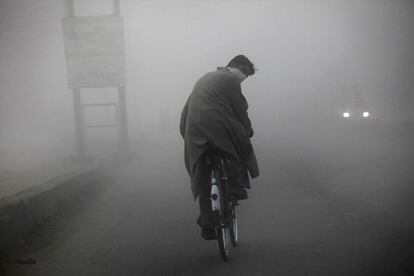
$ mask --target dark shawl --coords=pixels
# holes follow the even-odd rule
[[[216,71],[208,73],[198,80],[182,111],[180,125],[180,132],[185,141],[185,162],[186,168],[191,178],[191,186],[194,198],[197,198],[199,191],[199,185],[205,182],[206,171],[206,167],[201,165],[201,159],[210,146],[210,142],[214,143],[216,147],[230,154],[233,160],[232,174],[242,176],[237,178],[241,187],[250,188],[249,179],[247,173],[248,170],[253,179],[259,174],[257,161],[251,143],[250,138],[253,134],[250,121],[247,114],[248,104],[241,92],[241,87],[238,78],[226,68],[221,68]]]

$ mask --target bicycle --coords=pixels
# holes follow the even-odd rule
[[[236,209],[235,208],[238,204],[237,199],[230,192],[229,171],[230,159],[228,154],[220,150],[213,148],[207,156],[207,163],[211,169],[211,198],[213,221],[213,227],[215,230],[217,236],[220,254],[223,261],[228,261],[230,254],[230,242],[235,247],[238,245],[238,229]]]

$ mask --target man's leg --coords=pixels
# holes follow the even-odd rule
[[[230,193],[234,194],[235,195],[237,200],[243,200],[248,198],[248,195],[246,190],[244,190],[250,186],[248,176],[246,171],[243,172],[240,172],[231,176],[229,180],[230,180]]]
[[[212,219],[211,198],[210,200],[211,194],[210,171],[207,165],[203,161],[199,164],[200,172],[200,181],[199,185],[200,190],[199,197],[199,201],[200,215],[197,221],[201,228],[201,235],[203,238],[208,240],[216,238],[216,234],[214,228],[210,225],[212,225]]]
[[[202,185],[201,189],[200,190],[199,200],[200,214],[199,220],[196,222],[202,227],[211,224],[211,219],[212,215],[211,204],[210,196],[211,192],[209,185]],[[202,184],[206,184],[208,183],[204,183]]]

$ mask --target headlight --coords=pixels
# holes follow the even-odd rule
[[[370,113],[368,112],[363,112],[363,114],[362,114],[364,118],[368,118],[370,115]]]
[[[349,118],[350,117],[350,113],[349,112],[345,112],[341,115],[345,118]]]

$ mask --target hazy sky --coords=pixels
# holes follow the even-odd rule
[[[414,61],[412,49],[414,45],[414,1],[376,1],[372,0],[344,1],[259,1],[222,0],[198,1],[147,1],[121,0],[121,13],[125,20],[126,82],[129,127],[132,141],[171,145],[181,142],[177,130],[181,109],[195,81],[203,74],[227,63],[234,55],[245,54],[254,62],[259,70],[255,76],[246,80],[243,87],[250,106],[249,115],[258,130],[264,133],[272,125],[300,124],[300,116],[334,116],[335,108],[341,105],[336,95],[352,88],[362,94],[374,114],[386,122],[413,120],[413,90]],[[53,151],[68,154],[74,147],[72,91],[67,88],[66,71],[61,20],[64,15],[63,0],[0,0],[0,152],[16,153]],[[78,16],[111,13],[111,1],[75,1],[75,12]],[[84,102],[104,102],[116,99],[111,88],[83,92]],[[103,137],[110,134],[96,134]]]

